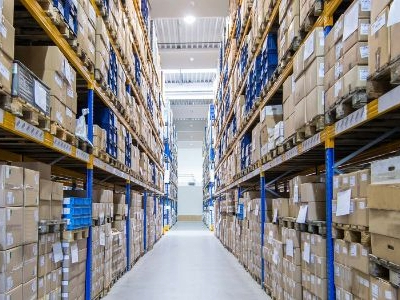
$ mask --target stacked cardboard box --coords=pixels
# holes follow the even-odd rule
[[[76,78],[76,73],[57,46],[22,46],[15,49],[16,54],[15,57],[25,65],[50,88],[50,119],[71,133],[75,134],[77,107]]]
[[[107,135],[106,130],[102,129],[100,126],[96,125],[94,125],[93,128],[93,146],[98,149],[98,151],[106,152],[107,139]]]
[[[299,18],[300,12],[300,0],[293,0],[289,1],[281,1],[279,8],[279,20],[278,41],[279,45],[278,50],[278,57],[280,61],[285,58],[289,50],[296,49],[294,44],[297,44],[300,36]]]
[[[131,192],[131,211],[130,213],[132,230],[131,228],[131,264],[135,261],[140,257],[143,252],[143,216],[142,195],[135,192]]]
[[[109,66],[110,50],[110,43],[106,26],[102,17],[98,15],[96,20],[95,35],[95,76],[96,80],[100,82],[104,88],[107,86],[107,78]]]
[[[293,229],[282,227],[282,241],[284,248],[282,263],[282,280],[284,293],[284,297],[288,299],[301,299],[302,295],[301,267],[300,231]]]
[[[301,266],[302,270],[301,272],[303,291],[306,295],[313,295],[319,299],[327,299],[327,290],[326,257],[326,239],[319,235],[302,232],[301,235]]]
[[[126,270],[126,239],[125,232],[118,231],[117,229],[113,228],[111,233],[112,245],[112,278],[114,279],[121,275],[120,274]]]
[[[326,65],[325,70],[324,89],[326,94],[325,101],[325,111],[329,110],[337,104],[342,98],[366,88],[367,78],[369,74],[368,67],[369,52],[368,41],[370,22],[370,15],[371,5],[366,5],[361,1],[355,1],[338,20],[333,29],[327,37],[325,47],[325,63]]]
[[[14,14],[14,0],[4,1],[0,4],[1,8],[0,11],[1,25],[3,29],[2,34],[0,38],[1,43],[0,50],[0,65],[3,70],[0,75],[0,85],[2,90],[7,93],[11,95],[12,73],[12,62],[14,58],[15,30],[13,26]]]
[[[155,219],[156,215],[155,214],[157,203],[154,198],[154,196],[147,196],[146,207],[146,221],[147,219],[146,228],[146,232],[147,236],[146,238],[147,244],[146,242],[147,250],[151,250],[155,243]]]
[[[295,107],[294,112],[294,127],[295,131],[301,131],[306,124],[311,124],[318,117],[324,114],[324,90],[323,86],[324,74],[324,45],[325,41],[323,27],[316,27],[310,34],[303,45],[299,49],[294,58],[293,75],[295,81],[294,98],[294,103]]]
[[[295,83],[293,75],[290,75],[285,81],[283,85],[283,108],[284,130],[284,139],[286,140],[295,134],[294,121],[295,104],[294,99]]]
[[[283,141],[283,124],[282,120],[283,116],[282,107],[281,105],[275,105],[273,106],[267,106],[262,109],[260,117],[260,152],[261,157],[264,157],[271,150],[275,149],[275,146],[280,145]]]
[[[96,18],[96,13],[94,8],[92,4],[89,0],[79,0],[77,7],[78,21],[77,43],[76,47],[78,47],[78,53],[85,57],[94,65],[95,61],[95,50],[96,38],[95,34]]]
[[[61,299],[75,300],[76,299],[83,299],[83,295],[85,294],[86,256],[87,258],[87,239],[83,238],[76,241],[62,241],[62,249],[64,256],[62,262],[62,278]]]

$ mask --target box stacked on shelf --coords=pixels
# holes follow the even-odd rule
[[[107,140],[107,134],[106,130],[97,125],[94,125],[93,128],[93,141],[94,153],[96,156],[100,156],[100,153],[104,153],[106,152]]]
[[[108,64],[110,56],[110,43],[106,26],[102,17],[98,16],[96,22],[95,50],[95,78],[101,85],[105,89],[108,85],[108,78],[109,64]]]
[[[85,293],[85,284],[87,248],[87,239],[85,238],[72,241],[62,241],[62,249],[64,256],[62,262],[62,276],[61,299],[66,299],[71,300],[80,299]]]
[[[125,231],[123,232],[113,228],[112,231],[111,235],[112,241],[112,278],[114,279],[119,277],[126,269],[126,240]]]
[[[115,114],[108,108],[100,108],[100,107],[96,109],[94,116],[95,116],[95,123],[99,124],[100,127],[106,130],[107,134],[106,143],[106,152],[112,157],[116,159],[118,154],[118,128],[120,124]]]
[[[306,125],[318,127],[320,131],[324,126],[323,118],[324,112],[324,90],[323,85],[324,81],[324,45],[325,41],[323,27],[316,27],[310,34],[303,45],[299,49],[294,57],[293,76],[295,81],[294,96],[294,128],[296,132],[305,132],[309,135]]]
[[[2,4],[2,8],[0,16],[2,21],[1,22],[4,29],[3,32],[5,33],[1,36],[0,57],[0,62],[4,71],[0,75],[0,80],[1,88],[5,93],[11,94],[12,74],[12,62],[14,58],[14,50],[15,30],[13,26],[14,14],[14,1],[4,1]]]
[[[330,34],[328,35],[325,47],[326,59],[325,78],[324,82],[326,95],[325,100],[325,111],[328,112],[336,107],[336,118],[349,113],[339,106],[344,101],[350,98],[352,107],[360,106],[366,102],[365,92],[367,80],[369,73],[368,67],[369,51],[368,40],[370,24],[370,5],[364,5],[362,1],[355,1],[338,20]]]
[[[154,200],[154,196],[147,196],[146,207],[146,213],[147,217],[146,218],[147,222],[146,227],[146,232],[147,236],[146,238],[147,244],[146,242],[147,250],[151,250],[155,243],[155,220],[156,204]]]
[[[279,8],[279,19],[278,42],[279,46],[278,51],[278,57],[280,61],[288,58],[293,51],[296,51],[299,45],[300,41],[300,2],[304,2],[306,1],[294,0],[289,1],[281,1]]]
[[[282,276],[282,280],[284,293],[284,297],[290,299],[302,299],[302,291],[301,268],[301,250],[300,248],[301,244],[300,231],[293,229],[282,227],[282,236],[283,250],[282,269],[283,271]]]
[[[276,105],[272,106],[266,106],[261,110],[260,117],[260,152],[261,158],[268,154],[268,152],[273,150],[278,145],[283,142],[283,135],[282,128],[283,130],[282,115],[282,105]]]
[[[93,6],[91,2],[86,0],[79,0],[77,8],[77,17],[78,23],[77,38],[76,45],[72,45],[77,48],[77,54],[86,60],[86,66],[94,66],[95,62],[95,56],[96,34],[95,28],[96,24],[96,13]]]
[[[135,262],[141,255],[143,250],[143,216],[142,195],[135,192],[131,192],[131,211],[130,213],[132,230],[131,233],[132,236],[131,241],[131,263]]]
[[[294,76],[290,74],[285,81],[283,85],[283,109],[284,131],[284,139],[285,141],[294,136],[296,132],[294,124],[295,114],[294,116],[295,110],[295,102],[294,97],[295,85]]]

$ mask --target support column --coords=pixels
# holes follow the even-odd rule
[[[144,213],[143,220],[143,234],[144,234],[143,238],[144,252],[146,252],[147,248],[147,211],[146,213],[147,207],[147,191],[144,191],[143,198],[143,209]]]
[[[327,288],[328,300],[332,300],[336,299],[335,296],[334,269],[334,247],[332,233],[332,210],[333,188],[334,164],[334,139],[328,138],[325,143],[325,154],[326,176],[326,219],[327,237],[326,241],[327,273]]]
[[[91,300],[92,272],[92,227],[90,224],[89,229],[87,241],[87,255],[86,259],[85,282],[85,300]],[[90,85],[88,91],[88,108],[89,112],[87,117],[88,119],[88,138],[89,142],[93,144],[93,109],[94,95],[93,86]],[[93,188],[93,160],[91,159],[87,166],[87,175],[86,184],[87,198],[89,198],[92,204]],[[92,219],[92,216],[89,217]]]
[[[264,259],[262,253],[263,253],[264,241],[264,226],[266,218],[266,214],[265,213],[267,208],[266,205],[266,200],[265,179],[265,173],[261,171],[260,178],[260,188],[261,192],[260,195],[261,201],[260,205],[261,213],[261,225],[260,223],[261,229],[261,246],[260,244],[261,250],[261,284],[263,287],[265,276],[265,272]]]
[[[129,272],[130,268],[131,261],[130,259],[131,255],[130,251],[131,237],[131,229],[130,218],[131,198],[131,194],[130,196],[131,188],[129,180],[126,184],[126,195],[125,195],[127,210],[126,229],[126,250],[127,256],[126,254],[127,264],[127,269]]]

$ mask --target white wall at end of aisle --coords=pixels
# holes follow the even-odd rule
[[[187,186],[187,182],[193,182],[193,178],[197,187],[202,185],[202,166],[203,162],[202,153],[202,147],[196,148],[186,148],[178,147],[178,182],[179,186]]]
[[[179,186],[178,193],[178,215],[191,216],[201,216],[203,213],[203,201],[202,186]]]

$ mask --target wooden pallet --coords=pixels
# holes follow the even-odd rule
[[[291,149],[296,146],[297,146],[296,139],[296,134],[294,134],[288,138],[284,141],[283,145],[286,151],[290,150]]]
[[[300,24],[300,29],[304,34],[307,33],[312,30],[313,27],[316,21],[320,15],[321,15],[324,8],[324,1],[322,0],[318,0],[314,2],[314,3],[307,14],[302,24]]]
[[[368,103],[367,91],[363,88],[359,88],[354,90],[353,90],[347,95],[343,97],[334,104],[329,110],[325,112],[325,123],[328,125],[332,125],[337,121],[344,118],[356,110],[360,108]]]
[[[326,236],[326,222],[324,221],[308,221],[305,223],[296,223],[297,219],[292,217],[279,217],[279,225],[286,228],[293,229],[297,230],[301,232],[306,232],[323,236]]]
[[[371,236],[369,232],[369,228],[364,226],[351,225],[345,224],[335,223],[333,224],[332,233],[335,239],[342,239],[348,242],[352,242],[359,243],[365,246],[369,247],[371,243]]]
[[[297,143],[303,142],[304,140],[309,138],[313,136],[318,132],[322,131],[325,127],[325,116],[323,115],[319,115],[315,117],[314,117],[312,121],[306,123],[302,128],[297,131],[298,135],[298,137],[302,137],[297,140],[296,138]]]
[[[62,234],[62,240],[64,241],[68,241],[70,242],[80,240],[88,237],[89,231],[88,227],[83,229],[79,229],[70,231],[63,231]]]
[[[376,99],[386,93],[394,87],[400,84],[400,56],[396,57],[391,62],[385,65],[380,68],[373,74],[368,77],[367,86],[367,94],[369,99]]]
[[[38,229],[39,234],[43,234],[60,232],[64,230],[64,227],[66,222],[61,220],[42,220],[39,222]]]
[[[384,279],[388,281],[393,285],[398,288],[400,287],[399,281],[400,275],[400,265],[396,264],[385,259],[380,258],[372,254],[369,254],[370,266],[370,274],[375,277],[378,277]]]
[[[41,111],[32,104],[18,97],[11,97],[5,93],[1,94],[0,92],[0,108],[1,108],[22,119],[30,124],[35,126],[45,131],[50,131],[50,118],[45,113]]]
[[[50,133],[54,136],[55,136],[65,142],[75,146],[77,143],[77,139],[74,134],[71,133],[65,129],[56,122],[52,121],[51,124],[50,129]]]
[[[87,141],[84,141],[78,138],[77,140],[76,147],[81,150],[87,153],[92,154],[93,148],[89,145]]]
[[[124,215],[114,215],[114,220],[117,221],[121,221],[126,220],[126,216]]]
[[[108,86],[107,77],[105,74],[102,74],[101,70],[97,69],[94,69],[94,77],[97,83],[99,84],[103,91],[106,91]]]
[[[104,161],[105,160],[105,156],[107,155],[105,151],[97,147],[93,147],[93,152],[92,152],[94,156],[99,158],[100,159]]]

